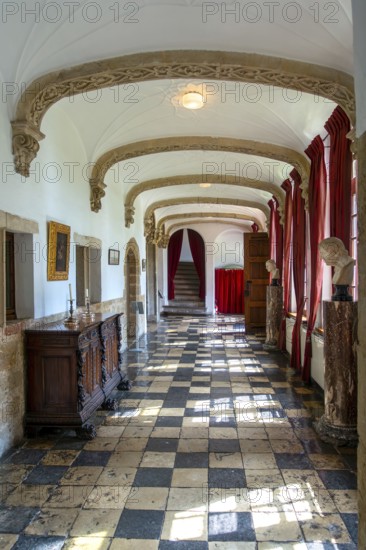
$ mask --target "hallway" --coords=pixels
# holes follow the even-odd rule
[[[139,343],[139,351],[127,351],[122,357],[133,385],[130,392],[116,392],[120,408],[113,412],[99,411],[95,420],[98,436],[88,443],[65,433],[27,441],[22,447],[8,453],[1,461],[0,547],[22,549],[162,550],[172,548],[178,550],[288,550],[349,550],[357,548],[356,450],[333,447],[320,441],[312,427],[312,415],[320,417],[323,399],[321,393],[306,387],[288,366],[287,358],[280,353],[270,354],[262,350],[263,336],[244,334],[244,326],[234,317],[222,316],[214,318],[193,318],[171,317],[165,319]]]

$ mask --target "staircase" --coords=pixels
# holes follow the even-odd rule
[[[207,312],[204,301],[199,298],[199,279],[193,262],[179,262],[174,281],[175,287],[175,296],[174,300],[170,300],[168,305],[163,306],[162,315],[206,315]]]

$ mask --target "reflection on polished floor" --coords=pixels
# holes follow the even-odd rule
[[[96,439],[88,442],[78,440],[70,433],[55,434],[28,441],[4,457],[1,464],[0,548],[21,549],[156,550],[160,549],[193,550],[288,550],[349,550],[357,548],[356,449],[335,448],[320,441],[312,427],[313,418],[321,414],[323,399],[320,391],[305,386],[289,367],[287,358],[280,353],[268,353],[262,350],[262,335],[246,335],[238,317],[212,318],[168,318],[149,330],[148,336],[139,342],[138,352],[125,352],[124,361],[133,385],[130,392],[115,392],[120,406],[115,412],[98,412],[95,421],[98,426]]]

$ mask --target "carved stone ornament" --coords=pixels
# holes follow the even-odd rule
[[[170,237],[168,234],[164,234],[161,238],[160,243],[161,248],[167,248],[169,243]]]
[[[29,177],[30,171],[30,164],[36,156],[40,147],[39,142],[41,140],[45,137],[38,129],[33,127],[25,122],[14,122],[12,125],[13,132],[12,143],[12,151],[14,158],[15,171],[25,177]]]
[[[144,219],[144,235],[146,238],[146,242],[150,244],[154,243],[155,231],[155,218],[154,213],[147,218]]]
[[[342,107],[348,115],[353,125],[355,121],[355,108],[354,85],[352,76],[334,69],[297,61],[251,53],[193,50],[147,52],[86,63],[67,69],[46,74],[32,82],[23,93],[17,105],[15,124],[25,121],[39,131],[42,119],[49,108],[61,99],[79,94],[128,83],[164,79],[184,78],[202,80],[210,79],[271,85],[318,95],[334,101]],[[22,159],[22,171],[29,174],[29,157]],[[33,143],[32,147],[33,153],[36,147]]]
[[[109,169],[115,164],[129,159],[151,154],[181,151],[214,151],[238,153],[274,159],[290,165],[297,169],[302,179],[303,198],[308,202],[308,185],[310,170],[310,164],[306,157],[293,149],[277,145],[251,140],[205,136],[178,136],[174,137],[145,140],[121,146],[106,152],[97,160],[93,167],[90,185],[103,185],[105,176]]]
[[[101,208],[101,200],[105,195],[104,187],[105,189],[106,185],[102,183],[101,182],[100,184],[91,186],[91,196],[90,200],[91,206],[91,210],[94,212],[98,212]]]
[[[134,219],[135,209],[133,205],[130,205],[126,204],[125,207],[125,227],[129,229],[130,225],[134,223]]]

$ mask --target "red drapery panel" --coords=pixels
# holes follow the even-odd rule
[[[255,233],[259,231],[259,227],[257,223],[256,225],[255,221],[251,226],[253,233]]]
[[[206,291],[205,284],[205,248],[203,240],[201,236],[195,231],[191,229],[188,229],[188,235],[190,248],[195,266],[199,277],[200,283],[199,296],[203,301],[205,298]]]
[[[311,165],[309,181],[309,221],[310,241],[311,263],[310,296],[307,309],[307,330],[303,369],[302,370],[302,377],[304,381],[309,382],[311,373],[311,366],[312,348],[311,337],[315,324],[316,318],[321,296],[323,269],[323,262],[320,256],[318,246],[319,242],[324,239],[324,235],[326,196],[326,169],[324,157],[324,145],[320,136],[316,136],[305,152],[311,161]]]
[[[292,186],[291,181],[288,179],[283,182],[282,187],[286,193],[285,210],[285,223],[283,249],[283,285],[284,291],[283,312],[283,316],[280,330],[279,345],[280,349],[285,350],[286,348],[286,319],[290,309],[292,261],[291,254],[292,232],[292,218],[293,214],[292,193]]]
[[[280,272],[280,276],[282,279],[283,257],[283,228],[280,222],[280,217],[278,209],[279,205],[278,201],[274,196],[268,203],[270,210],[269,238],[270,246],[270,259],[272,259],[276,262],[276,266]]]
[[[241,269],[215,269],[215,300],[219,314],[220,313],[239,314],[243,314],[244,275],[244,271]]]
[[[350,148],[351,142],[346,136],[350,129],[350,122],[347,116],[341,107],[337,106],[326,123],[324,128],[329,132],[330,140],[329,177],[329,201],[331,206],[330,211],[330,235],[342,239],[347,250],[349,250],[350,242],[351,208],[351,190],[352,168],[352,154]]]
[[[168,248],[168,300],[174,299],[175,294],[174,285],[174,279],[177,269],[180,257],[182,245],[183,237],[183,228],[174,233],[170,238]]]
[[[297,370],[301,370],[301,352],[300,331],[304,307],[305,257],[306,233],[305,202],[301,195],[301,177],[295,168],[290,175],[294,182],[293,203],[293,272],[294,286],[296,301],[296,320],[293,328],[292,339],[291,367]]]

